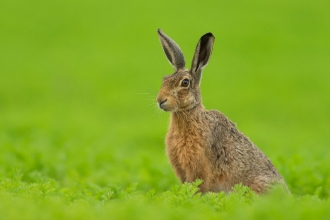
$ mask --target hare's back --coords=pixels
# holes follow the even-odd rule
[[[222,113],[212,109],[208,114],[212,122],[211,129],[214,140],[210,151],[211,157],[218,168],[222,170],[222,173],[227,172],[231,177],[237,176],[236,178],[249,180],[247,179],[283,179],[267,156],[245,135],[237,129],[235,124],[231,121]]]

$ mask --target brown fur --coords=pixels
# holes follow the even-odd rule
[[[201,102],[200,87],[200,80],[203,67],[206,65],[210,57],[214,40],[214,36],[210,33],[203,36],[198,43],[196,49],[191,70],[186,69],[180,64],[185,63],[182,52],[175,42],[159,30],[158,32],[166,55],[173,66],[175,70],[174,74],[164,77],[162,86],[156,100],[164,111],[171,111],[171,120],[169,129],[166,139],[166,151],[169,158],[170,162],[181,182],[191,182],[201,178],[203,182],[200,186],[200,192],[214,191],[213,192],[223,191],[227,192],[231,190],[234,185],[240,183],[249,187],[254,191],[258,193],[266,192],[269,187],[276,183],[280,183],[286,188],[284,180],[271,162],[245,135],[238,131],[234,123],[229,120],[225,115],[215,110],[206,111]],[[182,86],[182,82],[185,78],[189,80],[189,87]],[[179,60],[180,65],[176,64],[175,60]]]

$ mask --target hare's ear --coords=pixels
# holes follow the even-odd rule
[[[198,82],[200,80],[202,71],[203,69],[207,64],[210,58],[212,51],[213,45],[215,38],[212,33],[207,33],[201,37],[197,45],[192,63],[191,69],[191,73]]]
[[[185,67],[185,62],[183,54],[181,50],[175,41],[174,41],[169,37],[160,30],[162,29],[158,29],[158,34],[164,51],[167,58],[173,67],[175,71],[179,70],[180,69],[184,69]]]

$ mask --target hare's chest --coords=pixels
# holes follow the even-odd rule
[[[168,132],[166,140],[166,151],[172,165],[177,166],[185,170],[188,169],[196,169],[203,163],[205,163],[205,143],[204,139],[200,133],[195,133],[183,134],[172,132]]]

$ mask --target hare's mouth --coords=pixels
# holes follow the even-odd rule
[[[166,99],[162,101],[161,101],[158,103],[160,108],[166,111],[166,105],[167,99]]]
[[[170,111],[170,106],[168,102],[168,99],[165,99],[165,100],[158,102],[159,108],[165,111]]]

